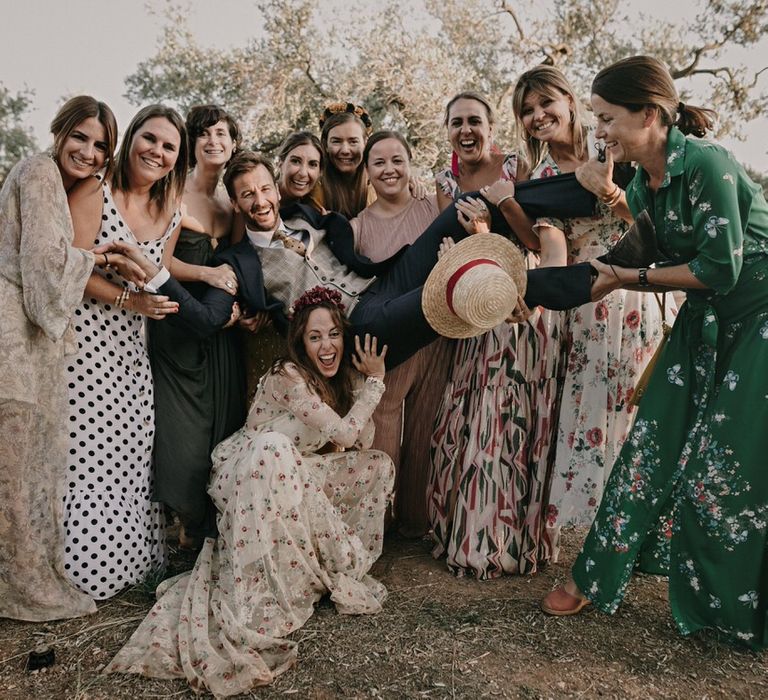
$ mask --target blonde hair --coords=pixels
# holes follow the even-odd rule
[[[523,104],[528,95],[532,92],[551,98],[560,99],[565,96],[571,99],[571,132],[575,155],[581,156],[586,146],[586,136],[580,101],[576,96],[569,82],[559,69],[548,65],[539,65],[521,75],[515,86],[513,94],[513,109],[521,152],[524,152],[530,169],[539,165],[548,152],[547,145],[529,134],[524,127],[522,120]]]

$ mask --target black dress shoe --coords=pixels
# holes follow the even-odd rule
[[[665,256],[659,251],[654,224],[646,209],[640,214],[636,217],[634,222],[619,241],[604,255],[597,257],[601,262],[623,268],[638,268],[647,267],[656,262],[664,261]]]

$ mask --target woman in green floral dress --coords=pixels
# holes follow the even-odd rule
[[[614,467],[595,520],[567,584],[551,592],[541,603],[546,613],[564,615],[576,613],[590,602],[607,613],[617,610],[634,568],[669,575],[671,613],[684,635],[705,627],[718,630],[730,639],[757,649],[768,648],[768,479],[764,468],[768,444],[768,209],[763,193],[727,151],[709,142],[686,138],[684,134],[704,135],[712,126],[714,112],[681,104],[668,71],[657,59],[639,56],[622,60],[598,73],[592,85],[592,104],[598,120],[597,136],[605,141],[609,156],[605,164],[593,162],[585,177],[609,177],[613,161],[636,161],[640,167],[626,194],[634,217],[646,208],[653,218],[663,259],[652,269],[611,268],[595,262],[599,274],[592,291],[599,296],[618,288],[684,288],[688,296],[652,377],[632,430]]]

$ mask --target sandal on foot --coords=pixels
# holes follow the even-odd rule
[[[550,592],[540,603],[541,610],[548,615],[557,616],[568,616],[577,614],[585,607],[589,605],[591,601],[581,596],[572,595],[566,591],[564,586],[559,586]]]

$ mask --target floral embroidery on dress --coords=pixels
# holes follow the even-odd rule
[[[218,510],[218,539],[207,538],[192,572],[160,584],[157,604],[105,670],[112,672],[138,673],[152,677],[186,677],[193,690],[208,690],[219,698],[235,695],[269,683],[297,662],[297,641],[289,637],[312,616],[314,604],[327,592],[341,614],[367,614],[379,612],[386,595],[385,587],[366,574],[382,550],[384,517],[394,480],[393,462],[382,452],[364,449],[373,438],[370,418],[385,388],[381,380],[367,379],[350,412],[343,418],[321,401],[291,369],[285,374],[266,374],[260,382],[246,426],[216,446],[208,491]],[[330,436],[348,444],[356,443],[363,449],[317,455]]]
[[[635,386],[661,338],[661,313],[653,295],[620,289],[600,301],[566,312],[564,333],[567,344],[566,374],[564,379],[548,519],[550,525],[590,524],[600,502],[611,468],[632,425],[634,412],[630,402]],[[561,229],[566,236],[569,252],[569,262],[581,262],[605,254],[625,232],[627,225],[601,204],[597,216],[566,220],[546,218],[537,220],[537,226],[551,225]],[[531,176],[546,177],[560,174],[556,164],[548,155]],[[670,297],[667,301],[667,320],[672,321],[674,314],[674,304]],[[592,149],[594,144],[591,134],[588,140]]]
[[[628,188],[628,201],[633,212],[652,206],[660,246],[685,264],[707,289],[691,289],[639,409],[638,417],[610,477],[602,504],[572,572],[577,583],[602,611],[616,610],[634,568],[668,575],[673,616],[684,635],[706,627],[719,631],[731,640],[758,649],[768,648],[768,621],[765,616],[764,560],[768,539],[768,484],[764,477],[768,438],[763,427],[768,423],[768,358],[762,347],[768,336],[768,207],[759,188],[722,148],[704,141],[687,139],[674,127],[669,132],[668,172],[652,203],[642,168]],[[695,196],[689,197],[689,183],[694,182]]]

